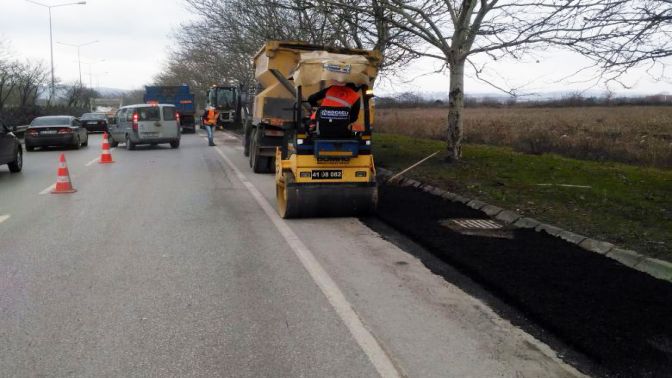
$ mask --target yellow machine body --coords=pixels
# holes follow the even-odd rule
[[[381,56],[379,52],[375,50],[337,48],[318,46],[299,41],[267,41],[253,58],[253,66],[256,80],[262,89],[254,98],[253,123],[274,123],[279,124],[292,121],[292,115],[291,106],[295,100],[294,87],[300,83],[295,83],[295,75],[302,86],[303,100],[324,88],[325,82],[329,80],[343,80],[360,84],[366,82],[371,84],[377,75]],[[357,75],[323,75],[323,71],[313,69],[323,61],[327,61],[331,58],[359,68]],[[363,61],[355,62],[355,58],[363,58]]]
[[[373,212],[377,204],[377,189],[374,159],[370,151],[374,105],[369,91],[377,75],[381,56],[379,51],[319,46],[297,41],[268,41],[258,52],[253,59],[256,79],[262,89],[255,97],[253,116],[253,125],[270,125],[282,131],[283,143],[275,146],[274,162],[276,177],[276,188],[279,213],[283,218],[337,216],[354,216]],[[297,105],[302,111],[308,97],[335,83],[349,83],[361,88],[359,118],[352,124],[363,125],[364,129],[353,130],[350,136],[329,139],[321,135],[314,135],[305,129],[302,116],[297,116]],[[254,149],[269,149],[271,143]],[[311,145],[315,148],[314,152],[307,150]],[[322,149],[325,142],[330,145]]]
[[[276,195],[279,214],[284,218],[342,216],[365,215],[375,211],[378,198],[374,160],[372,155],[360,155],[349,159],[335,160],[318,160],[314,155],[304,155],[290,154],[287,159],[282,159],[280,148],[276,153]],[[339,172],[339,178],[314,177],[315,172]]]

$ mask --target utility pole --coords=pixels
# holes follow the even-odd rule
[[[80,86],[83,86],[82,76],[81,63],[81,56],[80,51],[81,47],[93,44],[99,42],[99,40],[95,40],[93,41],[92,41],[80,44],[72,44],[60,42],[55,42],[58,44],[77,48],[77,52],[79,73],[79,82]]]
[[[89,87],[92,88],[93,88],[92,79],[93,75],[92,71],[92,67],[94,64],[101,63],[107,61],[104,59],[100,59],[100,60],[89,62],[84,61],[83,63],[87,65],[88,65],[89,71],[88,70],[89,80]]]
[[[50,50],[51,72],[51,80],[49,102],[50,104],[55,94],[55,79],[54,68],[53,45],[53,37],[52,20],[52,16],[51,9],[53,8],[66,6],[73,5],[85,5],[87,1],[81,1],[77,2],[67,3],[52,5],[43,4],[36,1],[30,0],[26,0],[26,1],[36,5],[48,8],[49,18],[50,40]]]

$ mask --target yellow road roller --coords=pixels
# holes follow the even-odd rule
[[[375,166],[372,151],[373,96],[371,88],[378,71],[380,56],[379,51],[337,48],[312,45],[299,42],[284,42],[274,41],[267,43],[254,60],[259,75],[259,68],[285,67],[285,75],[276,69],[272,74],[286,90],[285,94],[292,93],[291,120],[287,121],[276,121],[276,125],[282,124],[283,143],[276,148],[274,162],[278,212],[284,218],[343,216],[363,215],[374,211],[377,203],[377,190]],[[265,101],[258,98],[254,101]]]

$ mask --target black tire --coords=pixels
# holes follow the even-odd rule
[[[82,144],[79,136],[78,136],[76,141],[73,147],[75,150],[79,150],[82,146]]]
[[[248,146],[248,154],[250,167],[253,168],[254,164],[255,164],[254,160],[256,156],[256,128],[255,129],[254,127],[250,133],[250,137]]]
[[[285,219],[295,218],[299,215],[298,200],[296,197],[295,191],[291,188],[289,186],[294,183],[294,175],[290,172],[284,172],[283,177],[282,184],[276,182],[276,193],[277,209],[280,216]]]
[[[251,139],[251,143],[249,155],[250,166],[254,173],[268,173],[269,157],[259,156],[257,148],[258,138],[258,129],[255,128],[252,133]]]
[[[179,148],[180,144],[180,140],[175,140],[177,141],[171,141],[170,144],[171,148],[175,149]]]
[[[31,152],[35,150],[35,147],[26,145],[25,147],[27,152],[28,151]]]
[[[250,165],[254,173],[268,173],[275,172],[275,162],[273,157],[263,156],[259,156],[257,148],[260,129],[254,128],[251,135],[250,140],[250,148],[249,155]]]
[[[262,156],[257,156],[259,155],[255,156],[254,162],[252,168],[254,173],[268,173],[270,172],[269,167],[271,158],[270,157]]]
[[[112,136],[108,134],[108,141],[111,148],[115,148],[118,147],[119,142],[115,141],[112,137]]]
[[[89,138],[88,137],[88,132],[84,143],[82,143],[82,146],[87,147],[88,147]]]
[[[267,173],[275,173],[276,169],[275,164],[275,157],[268,157],[267,160]]]
[[[247,132],[246,130],[244,137],[242,138],[244,150],[244,156],[249,157],[250,153],[250,133],[252,132]]]
[[[130,139],[129,135],[126,135],[125,142],[127,151],[128,150],[135,150],[136,145]]]
[[[17,150],[16,159],[12,162],[8,163],[9,170],[13,173],[17,173],[21,171],[22,169],[23,161],[22,154],[22,150],[19,145],[19,147]]]

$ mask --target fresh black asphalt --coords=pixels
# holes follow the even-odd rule
[[[513,239],[465,235],[440,225],[440,221],[452,218],[487,218],[480,212],[414,188],[383,185],[380,189],[379,218],[425,247],[440,258],[472,278],[505,302],[521,311],[533,322],[591,359],[605,375],[623,377],[669,377],[672,373],[672,284],[634,270],[604,256],[589,252],[554,237],[529,230],[515,230]]]

